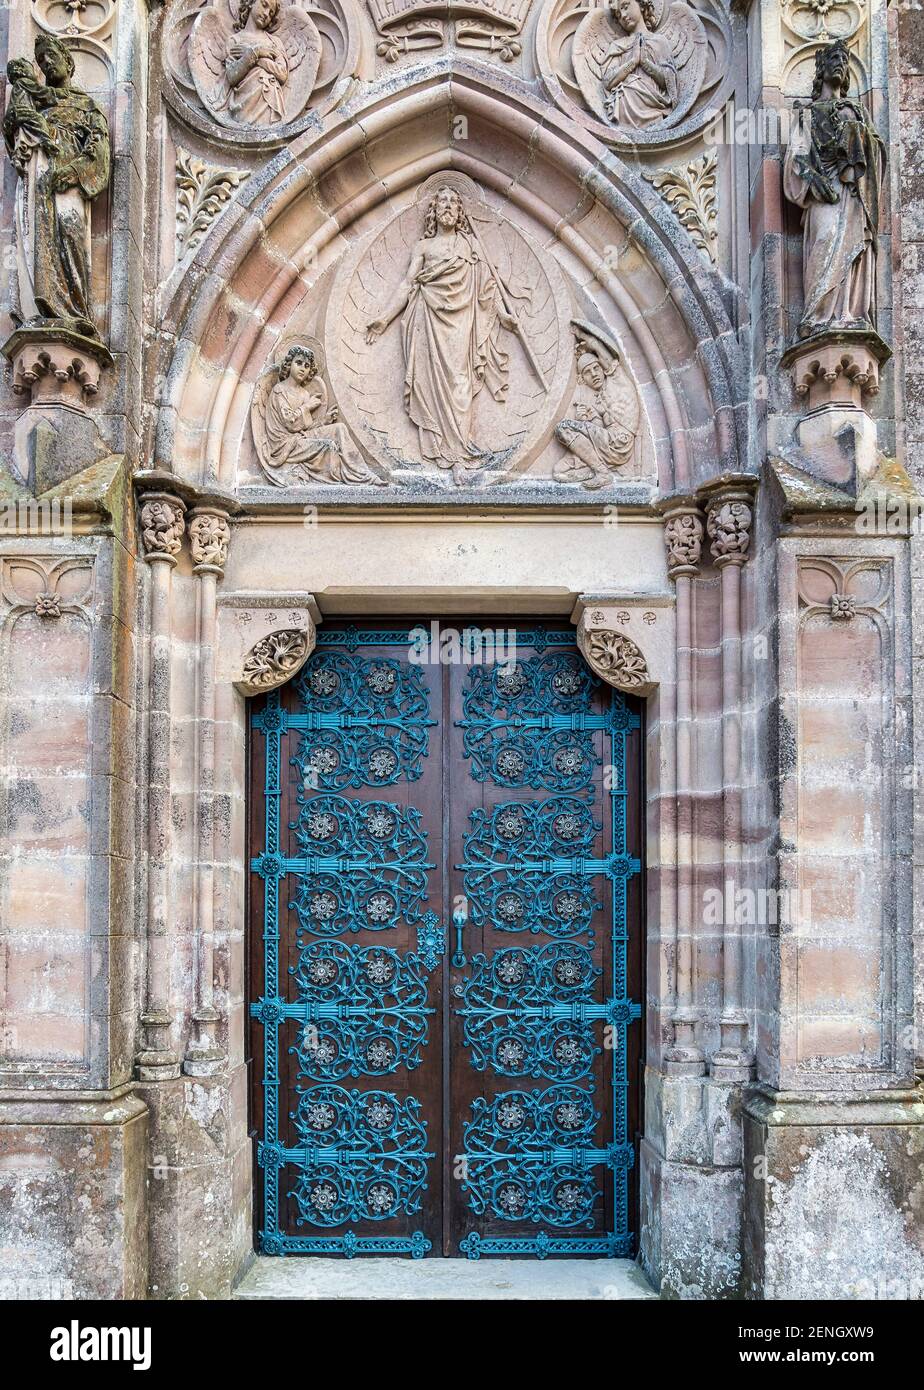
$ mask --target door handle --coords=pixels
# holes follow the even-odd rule
[[[459,969],[466,967],[466,957],[463,950],[463,932],[467,918],[467,914],[464,908],[458,906],[452,915],[456,933],[456,949],[451,959],[452,966]]]

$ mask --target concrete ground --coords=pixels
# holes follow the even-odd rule
[[[388,1257],[347,1260],[316,1257],[288,1258],[257,1257],[234,1291],[234,1299],[273,1300],[333,1299],[338,1300],[433,1300],[446,1299],[497,1300],[636,1300],[658,1298],[639,1268],[630,1260],[479,1260],[432,1258],[421,1260]]]

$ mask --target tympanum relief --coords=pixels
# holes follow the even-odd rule
[[[240,143],[256,143],[277,137],[280,131],[299,126],[330,109],[342,95],[355,66],[358,41],[355,17],[341,0],[189,0],[178,5],[164,32],[164,64],[183,101],[187,118],[193,112],[197,127]]]
[[[537,31],[537,62],[554,97],[572,115],[583,115],[588,126],[610,143],[655,144],[679,131],[697,127],[714,112],[721,99],[720,89],[728,74],[729,33],[725,14],[706,0],[590,0],[547,0]]]
[[[654,452],[637,387],[617,339],[600,324],[574,316],[576,307],[588,310],[588,293],[571,284],[546,246],[544,250],[467,176],[449,170],[425,181],[410,200],[323,272],[281,338],[251,397],[251,429],[262,475],[277,487],[395,487],[423,493],[503,486],[556,489],[563,484],[594,491],[652,477]]]

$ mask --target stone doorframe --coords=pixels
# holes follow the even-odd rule
[[[293,677],[313,650],[323,608],[309,592],[221,590],[238,507],[231,496],[198,494],[175,478],[158,472],[137,479],[143,552],[149,573],[147,936],[137,1085],[150,1110],[150,1166],[177,1173],[175,1185],[150,1184],[151,1285],[162,1292],[226,1292],[252,1256],[250,1159],[246,1111],[244,958],[246,697],[272,689]],[[662,504],[665,582],[661,593],[588,592],[572,595],[578,646],[591,669],[609,684],[646,700],[647,981],[646,1110],[641,1162],[642,1260],[654,1280],[683,1278],[677,1260],[715,1271],[716,1294],[728,1293],[740,1264],[742,1196],[740,1086],[752,1076],[751,1018],[744,1007],[742,939],[733,929],[720,943],[702,937],[694,898],[703,872],[721,875],[740,858],[741,608],[754,479],[736,476]],[[702,593],[720,629],[721,695],[712,715],[722,751],[707,786],[697,786],[692,725],[707,713],[694,694],[696,592],[707,531],[714,564]],[[695,827],[697,797],[714,800],[717,778],[723,829],[715,864],[703,865]],[[392,617],[382,594],[371,589],[356,599],[354,616]],[[479,606],[479,616],[510,617],[511,600],[498,592]],[[544,593],[517,587],[517,609],[541,614]],[[686,1183],[689,1164],[701,1166],[703,1180],[695,1193],[675,1191],[678,1170]],[[702,1233],[700,1249],[677,1240],[693,1223]],[[699,1220],[696,1212],[719,1206],[726,1220]],[[427,594],[417,594],[417,612],[428,615]]]

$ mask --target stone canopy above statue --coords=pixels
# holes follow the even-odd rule
[[[310,300],[315,315],[300,328],[290,322],[254,391],[250,413],[253,439],[263,477],[277,487],[392,487],[427,493],[526,485],[558,492],[609,489],[626,482],[653,481],[653,452],[637,386],[611,332],[575,316],[582,302],[555,259],[533,241],[532,234],[493,205],[473,180],[453,170],[427,178],[405,205],[342,257]]]

